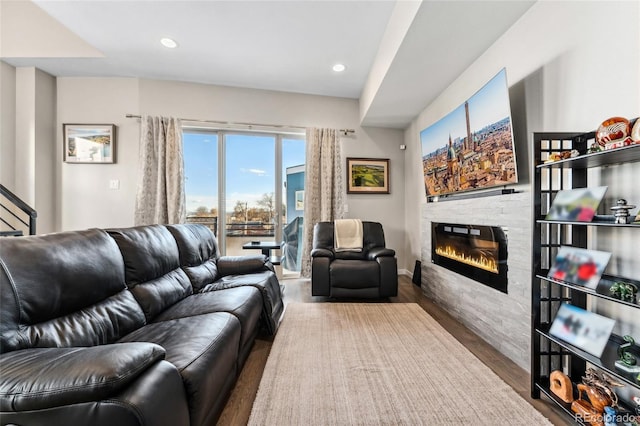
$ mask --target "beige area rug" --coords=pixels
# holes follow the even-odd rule
[[[518,425],[551,425],[549,421],[472,354],[416,304],[295,303],[289,305],[270,352],[249,421],[250,425]]]

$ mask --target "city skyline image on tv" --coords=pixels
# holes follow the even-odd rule
[[[510,106],[506,76],[506,70],[503,69],[463,104],[441,119],[420,133],[425,191],[428,197],[505,185],[518,182],[511,119]]]

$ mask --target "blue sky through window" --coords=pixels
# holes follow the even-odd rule
[[[274,192],[275,174],[275,136],[228,134],[226,149],[226,188],[227,194],[226,205],[227,213],[232,212],[237,200],[248,202],[250,207],[266,193]],[[216,134],[184,132],[183,137],[185,169],[186,180],[185,185],[187,212],[193,212],[197,207],[204,206],[209,209],[218,207],[218,138]],[[305,142],[298,139],[282,139],[283,168],[305,163]],[[286,178],[283,169],[283,179]],[[287,198],[283,195],[283,200]]]

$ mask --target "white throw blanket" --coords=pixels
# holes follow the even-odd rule
[[[336,252],[346,251],[359,252],[363,250],[363,228],[362,221],[358,219],[340,219],[334,221],[334,244]]]

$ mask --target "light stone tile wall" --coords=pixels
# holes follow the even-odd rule
[[[531,192],[525,190],[514,194],[502,195],[422,204],[421,218],[422,248],[422,291],[462,323],[524,369],[530,371],[531,318],[531,259],[532,251]],[[431,263],[431,222],[441,222],[504,227],[508,242],[508,294],[503,293],[481,283]]]

